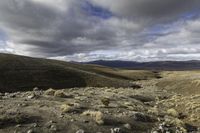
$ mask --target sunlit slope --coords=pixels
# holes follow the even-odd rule
[[[160,81],[157,85],[161,88],[169,90],[183,94],[187,95],[194,94],[200,94],[200,71],[172,71],[170,72],[163,72],[162,74],[164,78]]]

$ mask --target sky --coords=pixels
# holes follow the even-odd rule
[[[196,60],[200,59],[200,0],[0,0],[0,52],[36,57],[46,58],[71,61],[113,60],[142,61],[187,60]]]

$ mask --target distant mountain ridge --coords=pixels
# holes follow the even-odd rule
[[[115,60],[111,61],[105,60],[96,60],[98,61],[86,62],[86,64],[92,64],[105,66],[110,67],[122,68],[135,69],[139,69],[156,70],[195,70],[200,69],[200,60],[181,61],[161,61],[147,62],[143,62],[127,61]]]

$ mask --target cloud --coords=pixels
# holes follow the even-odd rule
[[[200,2],[197,0],[188,1],[178,0],[166,0],[164,1],[156,0],[74,0],[5,0],[0,2],[0,33],[4,33],[4,39],[0,36],[0,40],[4,42],[4,45],[0,44],[0,51],[37,57],[53,58],[65,60],[74,60],[78,61],[85,60],[112,59],[135,60],[141,61],[171,59],[175,60],[180,59],[190,59],[199,57],[199,48],[198,48],[200,41],[199,37],[200,33],[200,21],[199,12]],[[187,55],[188,57],[183,56],[183,54]]]
[[[76,2],[64,1],[64,0],[57,2],[59,3],[54,3],[53,0],[48,0],[43,1],[37,0],[23,0],[19,1],[13,0],[9,0],[5,1],[0,1],[0,14],[2,19],[0,23],[1,28],[6,32],[10,40],[14,45],[9,46],[18,51],[22,51],[26,49],[35,55],[39,55],[44,56],[55,56],[61,54],[70,54],[75,52],[79,49],[84,51],[84,48],[73,46],[70,41],[75,38],[83,36],[92,24],[89,22],[93,20],[88,20],[86,15],[79,10],[81,10],[79,6],[80,3]],[[66,10],[60,10],[60,6],[66,7]],[[53,6],[57,4],[57,6]]]
[[[157,0],[111,0],[90,0],[95,4],[101,6],[108,9],[116,15],[137,21],[147,24],[151,24],[157,22],[155,21],[162,22],[163,22],[176,19],[178,17],[184,13],[190,12],[192,10],[194,11],[200,8],[200,1],[196,0],[189,1],[185,0],[167,0],[163,1]]]

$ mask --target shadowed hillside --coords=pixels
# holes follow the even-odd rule
[[[43,89],[51,88],[59,88],[82,87],[90,86],[97,87],[104,87],[102,86],[111,87],[130,87],[130,86],[134,87],[134,85],[123,79],[132,80],[134,78],[128,78],[127,74],[121,73],[117,70],[100,66],[87,65],[83,65],[79,64],[60,61],[43,59],[20,56],[5,54],[0,54],[0,91],[3,92],[22,91],[30,89],[37,86]],[[134,73],[131,74],[134,75]],[[152,74],[154,73],[149,73]],[[145,78],[147,77],[142,77]]]

